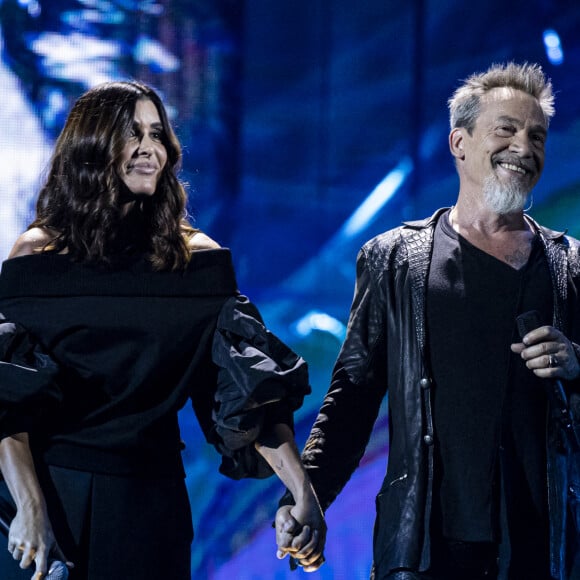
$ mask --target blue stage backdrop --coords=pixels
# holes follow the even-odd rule
[[[295,418],[298,443],[302,446],[328,385],[329,376],[344,333],[353,288],[355,256],[363,241],[407,218],[422,217],[455,200],[457,182],[447,146],[448,126],[446,100],[460,79],[495,62],[510,60],[541,62],[557,90],[557,113],[550,130],[546,168],[530,213],[547,225],[580,236],[579,166],[580,138],[580,11],[574,0],[490,0],[467,5],[457,0],[365,1],[317,0],[0,0],[0,162],[0,258],[4,260],[15,238],[32,218],[35,195],[54,141],[73,99],[100,81],[133,78],[154,85],[166,99],[184,149],[183,179],[189,184],[191,216],[197,226],[233,251],[240,289],[257,303],[271,329],[309,361],[313,392]],[[204,580],[263,580],[304,577],[276,559],[271,524],[282,488],[276,480],[231,482],[218,474],[218,454],[204,442],[190,410],[185,408],[180,419],[187,448],[184,452],[196,534],[192,555],[192,578]],[[327,564],[310,579],[367,579],[370,570],[374,499],[382,480],[388,456],[387,417],[382,412],[359,469],[328,513]]]

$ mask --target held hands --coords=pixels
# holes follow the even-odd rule
[[[511,351],[520,355],[529,369],[540,378],[572,380],[577,378],[580,374],[580,365],[572,344],[560,331],[551,326],[543,326],[533,330],[523,337],[523,342],[511,344]]]
[[[319,569],[325,561],[323,552],[326,538],[326,526],[322,512],[317,501],[313,499],[293,506],[289,505],[280,507],[276,515],[276,526],[277,556],[280,560],[289,554],[307,572],[313,572]]]
[[[288,554],[306,571],[311,572],[316,570],[325,562],[323,553],[326,536],[326,527],[324,516],[306,469],[302,463],[294,440],[293,433],[288,425],[280,423],[261,433],[255,444],[257,450],[266,460],[294,498],[296,505],[282,507],[278,510],[275,521],[278,558],[282,559]]]
[[[56,543],[52,529],[45,510],[41,508],[19,509],[11,524],[8,539],[8,551],[12,554],[14,559],[20,561],[20,568],[25,569],[30,567],[34,561],[35,572],[31,580],[40,580],[45,577],[48,572],[48,559],[50,554],[56,559],[67,563],[69,567],[73,566],[66,558]]]

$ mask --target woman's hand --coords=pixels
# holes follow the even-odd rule
[[[66,562],[66,558],[57,544],[44,506],[35,505],[18,510],[11,524],[8,539],[8,550],[12,555],[14,559],[20,561],[20,567],[24,569],[29,568],[33,562],[36,568],[32,580],[39,580],[47,574],[49,555],[59,560]]]
[[[307,572],[317,571],[325,561],[324,552],[326,537],[326,525],[322,511],[313,492],[311,496],[293,506],[281,506],[276,515],[276,539],[278,547],[277,557],[281,559],[289,555]]]
[[[31,452],[27,433],[19,433],[0,440],[0,470],[16,506],[16,514],[11,523],[8,536],[8,550],[24,569],[29,568],[33,562],[36,569],[32,580],[39,580],[46,575],[49,555],[66,563],[67,567],[73,567],[72,563],[68,562],[56,542],[48,516],[45,499],[37,477]]]
[[[315,571],[325,562],[323,553],[326,536],[326,527],[324,516],[308,475],[301,461],[294,439],[292,430],[285,424],[277,424],[261,434],[255,444],[257,451],[261,454],[288,489],[294,498],[295,505],[280,508],[276,516],[276,525],[277,557],[282,558],[289,553],[305,571]]]

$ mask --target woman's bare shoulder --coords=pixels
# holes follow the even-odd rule
[[[22,233],[16,241],[8,257],[13,258],[21,256],[31,255],[42,251],[56,236],[55,232],[46,228],[34,227]]]
[[[221,247],[218,243],[202,232],[199,231],[192,234],[188,241],[188,247],[190,251],[204,250],[209,249],[218,249]]]

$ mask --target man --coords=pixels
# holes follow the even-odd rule
[[[331,385],[305,447],[303,459],[324,510],[336,498],[362,457],[383,398],[388,391],[390,441],[388,470],[377,498],[372,579],[468,580],[497,578],[501,567],[511,580],[571,579],[577,532],[567,511],[574,502],[568,499],[574,447],[567,423],[569,408],[549,394],[562,385],[573,404],[580,370],[575,341],[580,343],[580,265],[578,241],[540,226],[523,212],[543,169],[548,123],[554,112],[552,86],[538,65],[508,63],[469,77],[449,99],[451,129],[448,143],[459,175],[459,194],[454,207],[438,210],[432,217],[388,231],[365,244],[358,257],[356,289],[345,340],[334,369]],[[279,555],[290,553],[302,564],[312,564],[307,532],[302,531],[283,505],[277,516]],[[535,310],[539,319],[519,337],[516,316]]]

